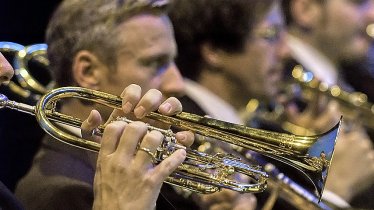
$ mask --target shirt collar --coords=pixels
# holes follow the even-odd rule
[[[241,121],[239,115],[232,106],[204,87],[193,81],[187,79],[185,80],[186,88],[186,95],[194,101],[212,118],[220,120],[237,124],[241,124]]]
[[[320,80],[326,83],[331,86],[337,83],[338,75],[338,71],[336,66],[325,56],[316,49],[310,45],[304,42],[298,38],[289,34],[287,36],[287,43],[293,57],[295,59],[305,68],[310,71]]]

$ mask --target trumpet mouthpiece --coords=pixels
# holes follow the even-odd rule
[[[9,100],[8,99],[5,95],[1,94],[0,95],[0,109],[4,108]]]

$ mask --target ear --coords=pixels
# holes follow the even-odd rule
[[[291,0],[290,7],[291,14],[296,24],[305,29],[313,29],[318,22],[320,21],[322,9],[322,5],[316,1],[314,0]]]
[[[99,69],[102,64],[95,54],[91,52],[86,50],[82,50],[77,53],[74,58],[72,68],[74,81],[81,87],[89,88],[92,89],[97,90],[99,89],[100,79],[100,75],[101,73]]]
[[[203,58],[205,63],[206,63],[210,66],[215,67],[219,67],[222,65],[222,61],[223,51],[219,49],[215,48],[209,43],[203,43],[200,50],[201,52],[202,58]]]

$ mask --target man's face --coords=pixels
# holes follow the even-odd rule
[[[14,73],[13,69],[12,67],[1,53],[0,54],[0,84],[8,82],[12,77]]]
[[[283,18],[278,7],[274,6],[272,10],[266,15],[265,19],[256,26],[253,32],[253,36],[247,40],[245,47],[244,52],[231,56],[230,62],[227,62],[228,67],[227,69],[239,79],[244,86],[245,90],[248,94],[246,97],[254,98],[269,99],[274,96],[275,96],[278,91],[278,87],[282,74],[282,60],[287,55],[287,51],[283,36]]]
[[[320,43],[333,49],[330,53],[335,53],[339,52],[338,56],[338,60],[345,59],[351,59],[363,57],[367,52],[370,40],[366,33],[366,28],[369,23],[374,21],[374,0],[329,0],[320,6],[321,11],[321,19],[316,27],[317,37]]]
[[[119,26],[119,31],[121,38],[121,48],[118,53],[117,60],[117,66],[115,71],[108,71],[108,74],[102,85],[102,91],[118,95],[122,92],[124,88],[131,84],[137,84],[142,87],[143,93],[152,88],[159,89],[165,97],[183,94],[184,88],[184,84],[181,75],[174,62],[176,54],[176,45],[171,24],[167,16],[158,16],[145,14],[136,16],[127,20]]]

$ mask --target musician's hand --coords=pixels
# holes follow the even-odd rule
[[[296,125],[304,128],[309,129],[318,133],[326,132],[327,130],[331,128],[338,122],[341,115],[338,104],[333,101],[325,105],[323,112],[317,111],[316,106],[312,104],[306,108],[303,112],[300,112],[295,104],[288,104],[286,108],[286,114],[288,119],[287,120],[292,123]],[[294,134],[305,135],[304,133],[297,133],[293,132]]]
[[[199,195],[198,197],[199,203],[203,209],[216,210],[248,210],[255,209],[257,201],[254,195],[250,193],[246,193],[242,194],[230,190],[225,189],[221,191],[216,193],[205,195]]]
[[[182,111],[182,106],[180,102],[177,98],[173,97],[167,98],[165,101],[161,92],[155,89],[148,90],[142,97],[142,91],[140,86],[133,84],[125,88],[121,95],[122,101],[122,110],[114,110],[109,118],[105,124],[107,124],[112,121],[116,119],[117,116],[125,116],[130,119],[135,120],[141,120],[159,128],[167,129],[171,126],[145,118],[146,115],[153,111],[158,110],[159,113],[170,116],[178,113]],[[101,116],[98,111],[92,110],[88,118],[82,123],[81,128],[82,137],[85,139],[92,140],[99,142],[101,138],[92,135],[92,131],[99,126],[102,122]],[[188,131],[181,131],[176,134],[177,141],[183,145],[188,146],[192,145],[193,141],[193,134]]]
[[[147,125],[142,122],[134,122],[129,124],[117,121],[109,124],[105,129],[102,139],[102,144],[98,159],[94,183],[94,204],[93,209],[154,209],[161,186],[164,180],[182,163],[186,156],[186,151],[181,149],[176,151],[169,157],[164,160],[159,164],[155,166],[152,161],[153,161],[152,155],[160,144],[162,142],[163,136],[160,132],[156,131],[147,132]],[[136,149],[140,142],[139,150]]]
[[[340,196],[347,201],[348,201],[355,195],[374,183],[374,150],[371,141],[364,131],[359,129],[355,129],[347,133],[343,131],[339,134],[331,167],[326,184],[326,188]]]

